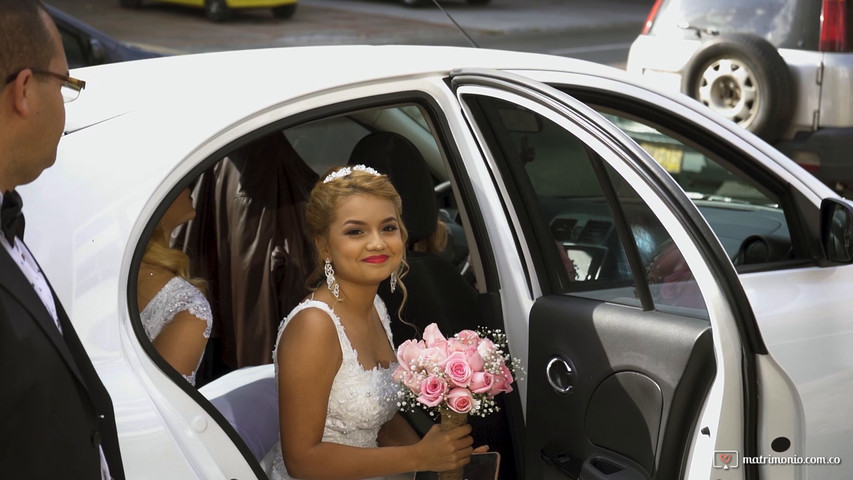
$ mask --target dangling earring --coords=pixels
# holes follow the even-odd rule
[[[396,271],[392,273],[390,277],[390,290],[393,294],[394,293],[396,288],[397,282],[397,275]]]
[[[334,274],[334,270],[332,266],[329,258],[327,257],[324,264],[324,271],[326,278],[327,287],[336,299],[339,299],[340,286],[336,282]]]

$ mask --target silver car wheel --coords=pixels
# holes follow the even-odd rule
[[[760,89],[753,73],[745,64],[729,58],[723,58],[714,62],[703,72],[698,90],[698,97],[701,102],[716,112],[748,129],[757,116],[760,106]]]

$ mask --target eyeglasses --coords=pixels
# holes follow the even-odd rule
[[[77,99],[86,85],[85,81],[68,76],[45,70],[35,69],[30,69],[33,74],[38,75],[46,75],[60,80],[63,82],[60,89],[64,102],[67,103],[71,102]],[[6,78],[5,85],[12,83],[17,78],[20,73],[20,71]]]

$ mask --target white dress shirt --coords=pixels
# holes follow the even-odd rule
[[[52,294],[45,277],[28,248],[24,244],[22,240],[17,238],[10,244],[4,235],[0,235],[0,242],[18,266],[36,292],[49,313],[58,329],[62,334],[62,329],[59,323],[56,307]],[[0,205],[4,196],[0,192]]]

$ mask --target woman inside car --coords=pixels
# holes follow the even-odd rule
[[[189,277],[189,259],[183,251],[170,247],[170,237],[174,229],[194,218],[195,214],[189,189],[185,189],[169,207],[158,224],[146,248],[140,267],[138,280],[137,297],[141,320],[147,335],[160,355],[176,370],[193,385],[211,331],[212,319],[210,306],[204,294],[206,281]]]

